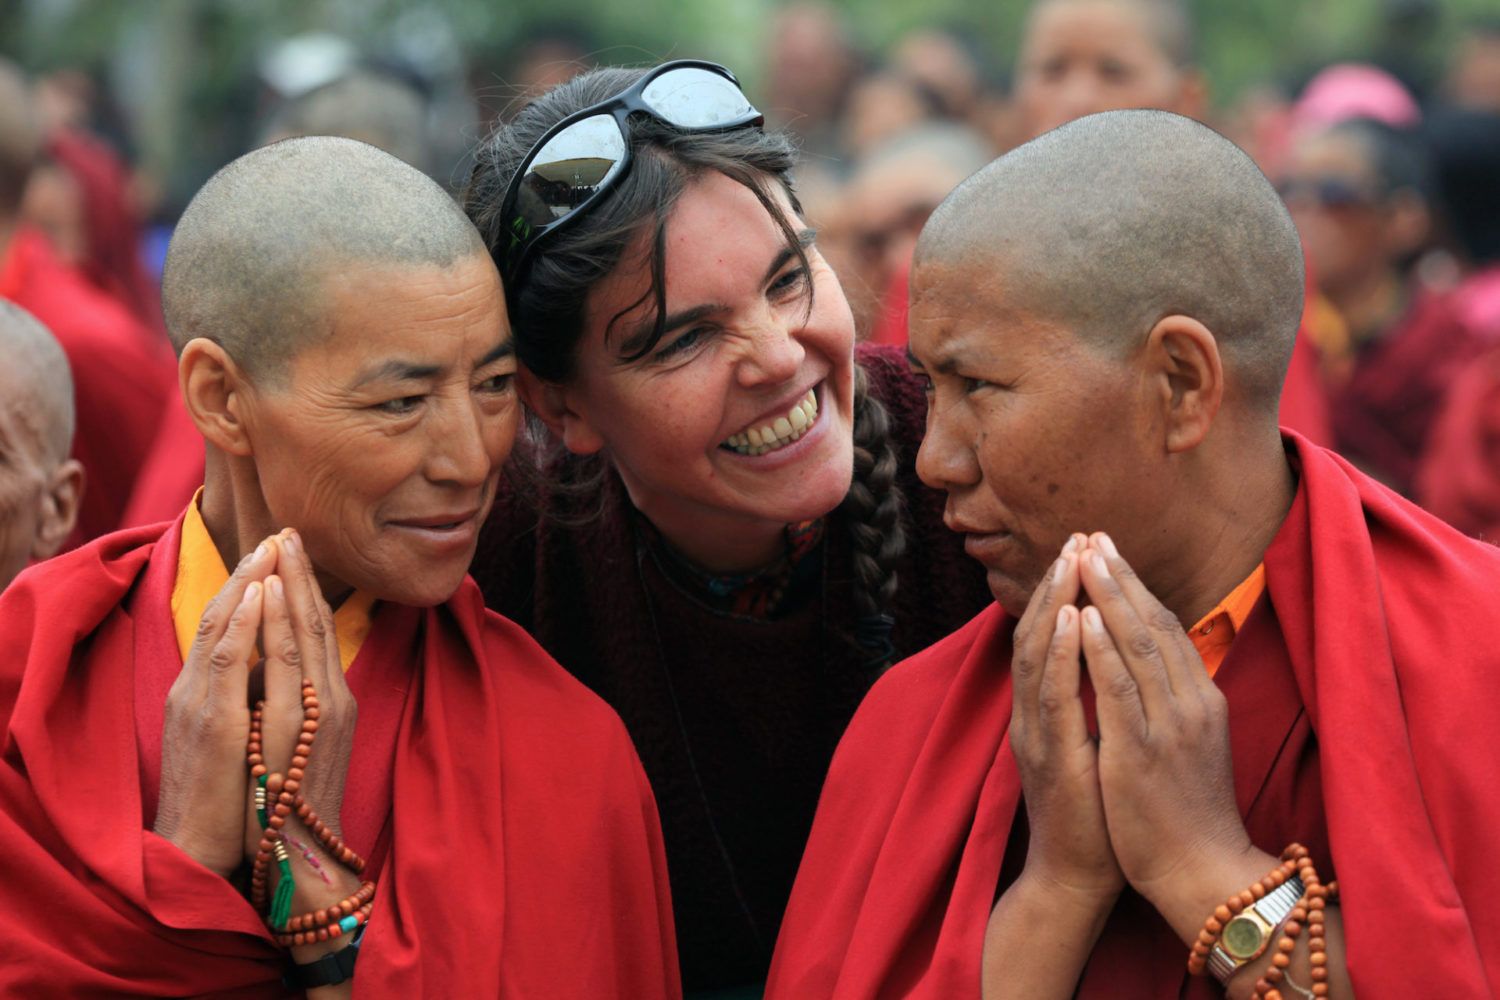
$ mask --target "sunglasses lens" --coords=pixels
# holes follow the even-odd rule
[[[625,142],[618,125],[610,115],[597,115],[574,123],[549,140],[534,156],[518,188],[515,212],[532,229],[552,223],[573,211],[610,180],[625,156]]]
[[[642,99],[660,118],[680,128],[704,129],[741,124],[758,117],[758,113],[735,84],[717,73],[696,67],[683,67],[665,72],[650,82],[642,92]]]

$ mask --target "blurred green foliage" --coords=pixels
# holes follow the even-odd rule
[[[722,60],[736,69],[753,93],[764,75],[763,48],[775,0],[636,0],[446,0],[419,4],[410,0],[0,0],[0,52],[33,71],[80,66],[125,95],[141,157],[169,177],[172,188],[199,181],[211,165],[245,146],[262,98],[255,82],[256,59],[274,42],[303,32],[324,31],[342,35],[370,54],[451,49],[473,68],[468,78],[502,101],[508,96],[505,64],[530,26],[576,21],[596,42],[600,62],[636,63],[689,54]],[[1494,11],[1495,0],[1191,0],[1199,26],[1201,58],[1221,105],[1248,87],[1268,82],[1296,85],[1314,68],[1342,58],[1378,58],[1420,83],[1433,81],[1464,20]],[[986,61],[992,82],[1005,83],[1027,6],[1018,0],[841,0],[855,42],[874,58],[914,26],[940,26],[959,32]]]

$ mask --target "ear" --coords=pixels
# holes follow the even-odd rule
[[[570,452],[582,455],[596,453],[604,447],[604,440],[582,410],[575,390],[561,384],[543,380],[521,365],[517,372],[518,390],[527,407],[538,416]]]
[[[53,556],[72,532],[75,525],[85,484],[85,471],[78,461],[70,458],[58,464],[49,477],[42,498],[42,510],[31,552],[31,558],[37,562]]]
[[[253,388],[245,374],[219,344],[205,338],[194,338],[183,347],[179,363],[179,382],[184,401],[196,427],[207,441],[226,453],[243,457],[251,455],[253,450],[245,421],[247,400]]]
[[[1225,389],[1222,361],[1214,335],[1198,320],[1182,315],[1170,315],[1158,321],[1149,334],[1146,347],[1148,359],[1155,367],[1160,380],[1167,452],[1174,453],[1187,452],[1200,445],[1208,433],[1222,403]]]

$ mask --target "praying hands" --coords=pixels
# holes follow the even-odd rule
[[[356,897],[362,887],[339,836],[339,819],[357,709],[343,675],[331,613],[318,588],[312,566],[295,531],[287,530],[266,539],[239,565],[204,613],[192,650],[168,696],[164,726],[161,794],[155,830],[209,869],[227,878],[243,863],[255,866],[252,877],[269,896],[282,876],[272,859],[278,838],[296,878],[290,909],[297,914],[324,910]],[[294,946],[294,957],[305,963],[343,943],[326,937]],[[254,765],[265,768],[270,785],[263,824],[255,797]],[[291,797],[300,792],[306,810],[289,809],[276,817],[276,794],[284,789]],[[252,723],[252,705],[263,698],[258,718]]]
[[[1010,743],[1019,769],[1031,834],[1024,872],[997,905],[987,934],[984,965],[985,997],[1070,995],[1117,896],[1127,884],[1152,904],[1185,942],[1192,943],[1217,906],[1277,868],[1277,859],[1253,846],[1236,806],[1226,703],[1178,619],[1151,594],[1105,534],[1070,537],[1015,629]],[[1027,943],[1022,928],[1039,920],[1058,930],[1062,953],[1057,964],[1016,961]],[[1278,949],[1268,948],[1229,980],[1230,996],[1249,996]],[[1340,945],[1321,952],[1326,974],[1347,987]],[[1082,681],[1085,670],[1095,695],[1098,735],[1090,734]],[[1298,960],[1303,982],[1310,981],[1309,958],[1288,953],[1288,963]],[[1329,908],[1329,941],[1341,937],[1336,912]]]

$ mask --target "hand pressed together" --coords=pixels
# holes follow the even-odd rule
[[[1072,537],[1016,629],[1013,669],[1016,702],[1011,731],[1032,827],[1027,870],[1064,871],[1069,882],[1094,874],[1091,884],[1104,886],[1105,857],[1137,892],[1153,903],[1186,941],[1195,935],[1203,919],[1227,893],[1254,881],[1274,866],[1274,859],[1252,846],[1235,802],[1227,706],[1178,618],[1155,598],[1104,534]],[[1085,729],[1078,679],[1085,668],[1095,692],[1098,724],[1097,749]],[[1080,610],[1074,603],[1082,594],[1089,603]]]
[[[163,774],[155,831],[213,871],[225,877],[255,857],[262,834],[255,810],[246,757],[252,705],[263,698],[262,752],[269,771],[286,774],[303,721],[302,682],[311,679],[320,704],[315,744],[300,788],[304,798],[327,826],[337,832],[357,710],[341,667],[332,614],[317,585],[314,570],[295,531],[286,530],[265,540],[238,567],[206,610],[192,651],[168,696],[163,737]],[[359,888],[359,878],[332,859],[313,835],[293,816],[286,825],[297,880],[292,912],[305,912],[333,905]],[[302,847],[318,860],[316,868],[304,859]]]

